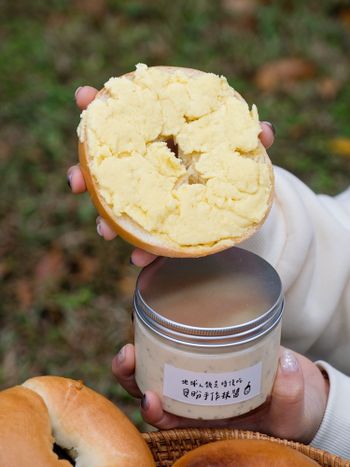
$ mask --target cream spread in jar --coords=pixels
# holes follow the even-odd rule
[[[196,419],[222,419],[237,416],[246,413],[264,403],[271,391],[277,367],[280,338],[280,325],[283,306],[283,297],[281,283],[276,271],[266,261],[254,254],[240,248],[233,248],[222,253],[195,259],[159,259],[142,271],[138,279],[134,300],[135,320],[136,380],[141,391],[152,390],[161,398],[164,410],[184,417]]]

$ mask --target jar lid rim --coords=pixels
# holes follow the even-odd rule
[[[134,308],[139,315],[146,315],[151,323],[158,323],[167,328],[188,335],[207,336],[205,337],[214,336],[241,335],[242,334],[258,328],[271,321],[277,321],[283,309],[284,299],[282,292],[274,305],[269,309],[259,316],[247,322],[228,326],[216,327],[209,327],[193,326],[180,323],[167,318],[158,313],[154,310],[146,303],[138,289],[136,289],[134,296]]]
[[[138,278],[134,295],[134,308],[136,313],[149,328],[162,334],[171,335],[188,341],[201,339],[210,341],[219,340],[236,341],[257,338],[279,322],[284,308],[284,297],[281,280],[277,272],[266,260],[251,252],[235,247],[228,251],[228,256],[222,256],[227,252],[222,252],[206,259],[193,260],[189,262],[167,259],[164,264],[160,259],[141,271]],[[222,272],[235,275],[245,278],[256,277],[261,287],[267,287],[267,292],[270,300],[261,303],[261,314],[250,315],[248,320],[216,326],[221,320],[212,320],[212,327],[202,326],[200,320],[195,321],[185,321],[177,320],[174,314],[166,315],[162,309],[158,310],[154,306],[155,302],[150,301],[148,293],[151,285],[154,292],[164,294],[168,290],[162,288],[163,284],[164,271],[170,271],[176,280],[181,280],[175,284],[184,284],[184,277],[191,279],[192,271],[201,280],[204,269],[208,268],[209,273],[214,273],[212,277]],[[248,288],[243,297],[250,297],[252,290]],[[240,295],[240,289],[235,288],[232,293]],[[173,277],[168,275],[168,281]]]

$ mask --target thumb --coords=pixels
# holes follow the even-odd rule
[[[288,349],[282,348],[276,377],[272,392],[271,403],[269,417],[270,426],[273,427],[274,435],[283,438],[293,439],[297,438],[302,429],[304,412],[304,379],[301,366],[296,354],[292,351]]]

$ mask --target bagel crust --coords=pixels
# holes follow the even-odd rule
[[[47,407],[52,427],[52,432],[56,443],[62,448],[68,451],[70,455],[75,461],[75,467],[156,467],[152,455],[146,443],[136,428],[122,412],[111,402],[101,395],[85,386],[82,382],[67,378],[52,376],[42,376],[29,379],[23,384],[24,388],[29,389],[41,397]]]
[[[170,67],[149,67],[139,64],[134,72],[108,81],[95,99],[82,114],[78,129],[80,162],[88,190],[98,210],[116,232],[131,243],[155,254],[173,257],[202,256],[220,251],[236,244],[249,237],[261,226],[271,207],[273,191],[273,176],[272,165],[258,136],[261,131],[256,106],[250,109],[241,96],[229,85],[224,77],[189,69]]]
[[[238,439],[234,439],[208,443],[197,448],[184,455],[174,463],[173,467],[296,467],[311,467],[319,466],[319,464],[300,452],[287,446],[281,445],[268,440]]]
[[[51,433],[51,424],[47,408],[41,397],[29,389],[20,386],[16,386],[0,392],[0,466],[5,467],[71,467],[71,463],[65,460],[59,460],[53,449],[54,439]]]

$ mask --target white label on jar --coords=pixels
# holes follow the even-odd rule
[[[261,390],[262,363],[260,362],[250,367],[238,370],[233,372],[221,373],[202,373],[190,371],[178,368],[168,364],[164,364],[164,374],[163,395],[178,401],[194,405],[228,405],[248,400],[259,395]]]

